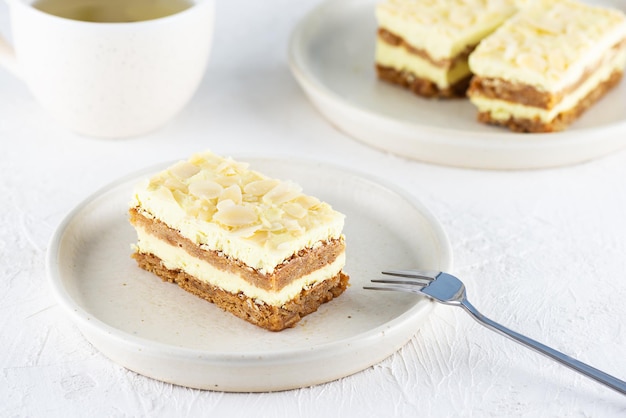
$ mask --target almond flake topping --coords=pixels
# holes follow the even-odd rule
[[[232,236],[246,239],[258,245],[274,248],[283,248],[298,237],[303,237],[314,228],[321,234],[329,233],[338,237],[343,225],[343,215],[335,211],[327,204],[314,197],[303,194],[300,186],[293,182],[269,178],[248,168],[248,164],[221,157],[209,152],[193,155],[188,161],[180,162],[152,177],[143,191],[138,192],[137,199],[147,205],[151,199],[159,209],[169,211],[168,219],[172,217],[195,231],[192,235],[200,237],[200,243],[211,235],[215,228],[226,230]]]

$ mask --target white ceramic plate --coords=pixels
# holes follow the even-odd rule
[[[135,234],[127,219],[127,210],[134,186],[138,181],[164,167],[159,166],[117,181],[85,200],[66,217],[52,238],[47,259],[48,274],[56,296],[89,341],[112,360],[143,375],[184,386],[225,391],[274,391],[314,385],[352,374],[378,362],[395,352],[415,334],[433,304],[422,298],[404,293],[367,291],[361,288],[387,268],[424,268],[450,270],[452,253],[446,235],[434,217],[415,199],[377,181],[343,169],[315,162],[278,160],[270,158],[246,158],[255,169],[273,177],[295,180],[309,193],[327,201],[346,215],[347,257],[346,271],[351,277],[351,285],[344,294],[303,319],[295,328],[276,333],[257,328],[182,290],[138,268],[130,256]]]
[[[345,133],[369,145],[410,158],[433,163],[464,167],[495,169],[526,169],[572,164],[595,158],[626,147],[626,82],[623,82],[586,113],[565,132],[550,134],[520,134],[477,123],[475,107],[465,100],[441,101],[422,99],[405,90],[377,80],[374,67],[374,48],[377,25],[374,14],[375,0],[332,0],[321,4],[301,21],[293,32],[289,48],[289,56],[292,72],[312,102],[326,119]],[[626,2],[622,0],[605,0],[597,2],[626,10]]]

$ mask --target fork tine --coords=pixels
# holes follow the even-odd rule
[[[407,292],[411,293],[422,294],[421,290],[424,286],[416,286],[415,284],[396,283],[392,284],[388,284],[384,286],[363,286],[364,289],[372,290],[395,291]]]
[[[421,270],[388,270],[382,272],[382,274],[392,276],[408,278],[413,278],[422,279],[430,281],[434,280],[440,273],[439,271]]]
[[[407,285],[416,286],[420,288],[420,289],[426,286],[432,282],[432,280],[425,279],[419,278],[392,278],[388,279],[385,278],[381,279],[375,279],[369,280],[374,283],[395,284],[403,284]]]

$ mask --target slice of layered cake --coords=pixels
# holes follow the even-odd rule
[[[278,331],[294,326],[302,317],[317,310],[320,305],[340,295],[347,287],[349,278],[342,270],[345,263],[344,216],[316,198],[303,194],[299,186],[291,182],[269,178],[248,168],[247,164],[205,152],[178,163],[148,179],[137,188],[130,209],[130,221],[139,236],[133,255],[140,267],[157,275],[249,322],[269,330]]]
[[[376,16],[378,23],[378,32],[375,57],[377,73],[379,78],[409,89],[422,97],[464,97],[471,75],[468,63],[468,56],[482,39],[490,34],[517,10],[515,0],[386,0],[376,6]]]
[[[510,19],[488,38],[482,41],[469,58],[470,69],[475,75],[467,94],[479,110],[478,118],[480,122],[504,126],[518,132],[550,132],[563,130],[609,90],[617,85],[622,76],[626,60],[626,20],[622,12],[590,5],[571,0],[537,0]]]

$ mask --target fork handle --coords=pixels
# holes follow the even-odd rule
[[[467,299],[463,299],[460,304],[473,318],[486,327],[560,363],[586,376],[617,391],[626,396],[626,382],[599,370],[534,340],[507,328],[504,326],[482,315]]]

